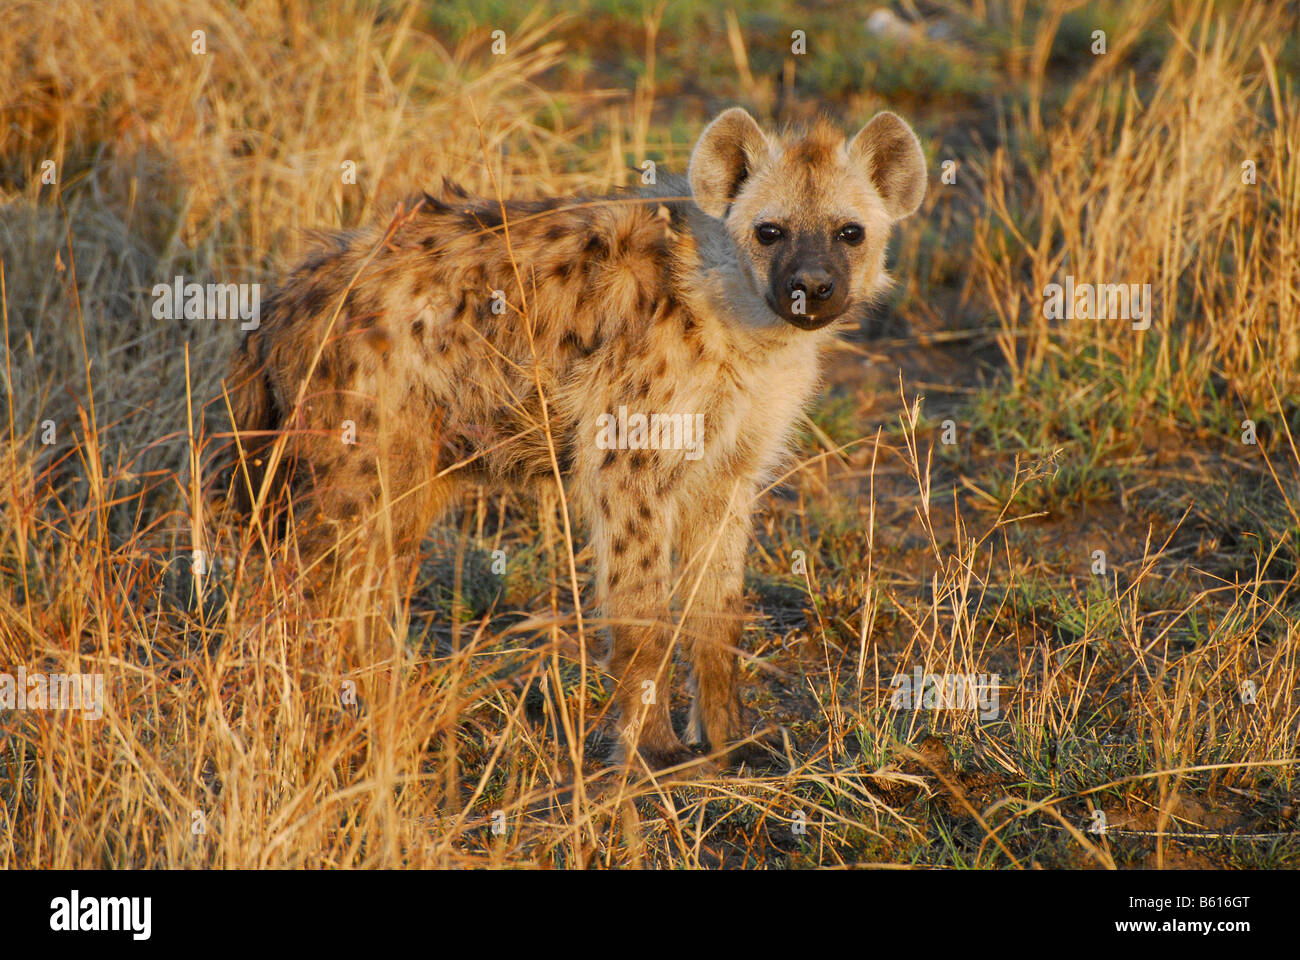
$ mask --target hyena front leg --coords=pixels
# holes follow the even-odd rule
[[[610,623],[612,642],[607,668],[616,681],[615,704],[619,712],[619,743],[613,759],[622,763],[634,748],[652,769],[677,765],[691,757],[672,729],[670,713],[671,623],[668,607],[671,570],[672,517],[620,483],[608,483],[599,492],[599,516],[593,527],[602,613]]]
[[[683,616],[682,634],[686,639],[692,662],[691,685],[693,692],[687,735],[689,743],[707,742],[713,751],[724,750],[737,738],[740,729],[737,684],[737,655],[743,628],[743,574],[750,529],[749,490],[740,484],[684,506],[679,525],[679,551],[683,569],[679,593]]]

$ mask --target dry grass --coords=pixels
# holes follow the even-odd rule
[[[971,29],[1011,24],[1010,63],[1025,92],[988,148],[966,154],[957,186],[938,186],[899,243],[900,311],[937,343],[941,303],[967,324],[956,351],[986,338],[996,346],[998,380],[949,410],[963,438],[955,451],[940,442],[922,378],[897,356],[893,390],[870,394],[851,349],[841,358],[852,387],[816,415],[782,491],[759,504],[751,597],[762,616],[747,628],[746,705],[788,732],[779,770],[688,782],[603,769],[596,756],[607,693],[582,654],[598,624],[584,611],[587,559],[555,495],[536,505],[479,494],[435,535],[413,597],[390,596],[380,630],[358,608],[312,617],[291,588],[291,544],[275,548],[207,511],[202,463],[237,322],[153,320],[151,288],[174,277],[271,282],[308,229],[387,219],[399,197],[445,173],[486,194],[556,194],[621,184],[647,154],[680,164],[690,136],[667,121],[651,68],[627,98],[556,79],[569,54],[542,12],[510,30],[506,55],[492,56],[486,27],[449,46],[424,29],[420,7],[152,1],[138,4],[17,4],[0,11],[0,74],[12,78],[0,111],[0,249],[8,435],[0,465],[0,668],[103,674],[104,716],[0,709],[0,867],[750,866],[885,863],[957,866],[1296,865],[1295,814],[1300,743],[1300,265],[1300,103],[1277,56],[1297,24],[1278,4],[1141,4],[1123,11],[1110,48],[1054,99],[1047,61],[1068,7],[982,4]],[[1068,273],[1093,282],[1151,282],[1158,304],[1154,326],[1043,319],[1042,287]],[[924,672],[1001,675],[1000,716],[891,708],[891,675]],[[1139,91],[1122,55],[1153,32],[1170,41]],[[736,94],[758,85],[734,16],[726,39]],[[198,544],[219,558],[206,577],[189,572]],[[1107,811],[1110,833],[1088,834],[1094,808]],[[1108,575],[1089,574],[1093,549],[1106,549]],[[1259,444],[1240,443],[1243,419],[1259,423]],[[509,558],[505,579],[489,569],[495,549]],[[207,55],[189,52],[196,29],[206,30]],[[41,184],[43,161],[54,160],[59,183]],[[1256,161],[1256,183],[1241,183],[1244,159]],[[344,162],[356,161],[358,184],[342,183]],[[966,223],[969,243],[944,242]]]

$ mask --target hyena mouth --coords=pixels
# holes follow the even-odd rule
[[[844,312],[843,305],[815,304],[805,313],[796,312],[791,302],[780,302],[769,293],[765,299],[772,311],[788,323],[800,329],[810,331],[824,327],[838,319]]]

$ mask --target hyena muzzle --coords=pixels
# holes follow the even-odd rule
[[[600,198],[516,202],[476,198],[449,184],[423,197],[385,229],[339,233],[302,262],[264,305],[261,326],[244,337],[226,382],[243,457],[231,474],[234,495],[248,505],[275,489],[292,492],[299,556],[329,582],[348,559],[368,550],[409,565],[428,526],[463,484],[528,486],[559,481],[592,541],[599,604],[612,636],[608,663],[620,716],[620,755],[663,768],[691,757],[672,727],[666,680],[676,646],[687,655],[693,694],[687,738],[721,753],[739,739],[737,659],[743,623],[743,568],[754,502],[784,460],[793,424],[818,385],[820,355],[839,330],[852,329],[888,282],[883,263],[891,226],[920,207],[926,178],[922,149],[908,125],[892,113],[880,113],[847,142],[826,120],[781,134],[765,133],[745,110],[731,108],[706,127],[691,155],[688,178],[665,177],[650,190]]]

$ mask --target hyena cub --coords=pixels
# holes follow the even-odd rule
[[[852,328],[888,280],[883,264],[891,226],[921,205],[926,177],[922,149],[905,121],[881,112],[848,142],[825,121],[782,135],[765,133],[744,109],[729,109],[709,124],[692,152],[688,178],[665,178],[649,191],[595,199],[518,202],[474,198],[448,183],[384,229],[340,234],[303,262],[264,306],[262,325],[239,346],[227,384],[244,455],[233,481],[247,501],[276,487],[293,489],[302,561],[331,571],[363,549],[409,564],[428,525],[460,484],[534,485],[563,479],[569,503],[584,521],[594,549],[599,602],[613,637],[608,662],[620,715],[620,760],[633,748],[653,767],[672,765],[691,757],[671,725],[666,676],[678,640],[690,658],[693,696],[687,738],[722,752],[738,739],[737,654],[742,631],[743,568],[753,503],[784,457],[793,423],[819,383],[819,355],[838,330]]]

